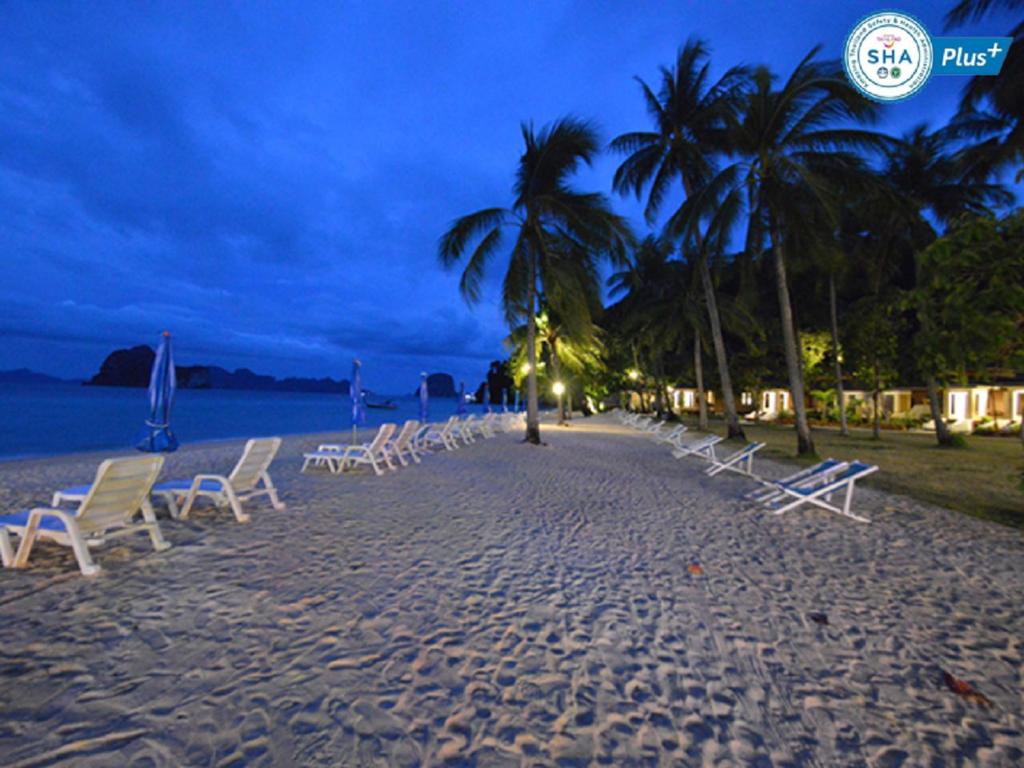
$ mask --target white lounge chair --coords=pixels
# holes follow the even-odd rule
[[[780,494],[765,502],[771,514],[780,515],[804,504],[811,504],[860,522],[869,523],[869,519],[853,513],[850,509],[857,479],[861,479],[879,470],[877,465],[869,465],[855,460],[848,463],[842,463],[842,468],[835,472],[819,473],[815,476],[787,484],[779,483],[775,485]],[[831,503],[832,495],[843,492],[842,506],[837,506]]]
[[[641,431],[645,433],[656,434],[660,432],[662,428],[668,424],[667,420],[663,420],[651,419],[646,425],[641,428]]]
[[[716,461],[715,447],[718,443],[722,442],[723,438],[717,435],[706,435],[706,436],[687,442],[680,441],[673,443],[676,446],[672,452],[673,457],[677,458],[681,458],[685,456],[696,456],[707,459],[712,461]]]
[[[36,539],[47,539],[72,548],[82,574],[89,576],[96,575],[101,569],[91,558],[89,547],[113,537],[142,531],[149,535],[155,551],[164,551],[170,546],[163,538],[148,497],[164,461],[163,456],[149,455],[141,457],[109,459],[100,464],[95,479],[76,510],[41,507],[0,517],[0,556],[5,567],[25,568]],[[12,551],[9,530],[22,537],[16,554]],[[143,521],[134,523],[134,517],[141,508]]]
[[[725,471],[734,472],[758,479],[752,470],[754,454],[766,445],[761,442],[755,442],[747,445],[726,457],[711,459],[711,465],[705,471],[706,475],[713,476]]]
[[[453,424],[453,433],[455,437],[463,440],[463,443],[467,445],[476,441],[476,437],[474,433],[478,430],[478,421],[475,415],[471,414],[460,420],[458,418]]]
[[[415,445],[414,440],[420,428],[419,420],[407,420],[397,436],[386,443],[385,448],[390,456],[397,459],[402,466],[407,466],[406,453],[416,463],[420,463],[419,452]]]
[[[498,414],[492,412],[485,415],[476,423],[476,428],[480,436],[484,438],[493,438],[495,435],[495,428],[499,417]]]
[[[304,462],[301,471],[305,471],[311,464],[320,467],[326,466],[332,473],[339,474],[350,467],[360,464],[369,464],[378,476],[383,474],[380,464],[387,466],[391,471],[395,469],[386,446],[397,428],[394,423],[385,423],[380,426],[376,435],[371,442],[358,445],[325,444],[318,446],[317,451],[304,454]]]
[[[164,498],[173,516],[184,519],[188,517],[198,497],[210,498],[218,507],[228,505],[239,523],[250,522],[250,516],[243,510],[242,503],[261,496],[268,496],[274,509],[280,511],[287,507],[279,498],[268,471],[281,445],[281,437],[251,439],[246,442],[242,455],[229,475],[203,474],[196,475],[192,480],[175,480],[159,483],[154,486],[152,494]],[[183,499],[179,514],[176,510]]]
[[[451,416],[444,424],[430,424],[422,426],[414,441],[418,451],[425,452],[434,448],[443,448],[449,451],[454,450],[458,447],[457,440],[457,435],[455,431],[458,420],[458,416]]]
[[[656,443],[671,443],[679,439],[688,430],[685,425],[680,424],[665,432],[660,426],[658,431],[651,433]]]

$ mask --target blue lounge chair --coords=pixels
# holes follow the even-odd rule
[[[711,465],[704,471],[707,475],[714,476],[724,471],[734,472],[758,479],[752,470],[754,454],[766,445],[762,442],[753,442],[726,457],[719,459],[711,458]]]
[[[722,436],[714,435],[706,435],[706,436],[687,442],[680,440],[674,442],[675,448],[672,452],[673,457],[677,458],[681,458],[685,456],[696,456],[712,461],[716,461],[715,446],[723,440]]]
[[[869,523],[869,519],[853,513],[850,508],[857,481],[877,471],[878,467],[855,460],[848,463],[840,461],[825,469],[790,482],[778,482],[774,484],[774,492],[761,500],[773,515],[781,515],[804,504],[811,504],[860,522]],[[833,495],[840,492],[844,495],[841,507],[831,503]]]

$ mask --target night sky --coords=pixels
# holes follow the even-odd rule
[[[569,113],[596,120],[605,141],[624,131],[649,128],[634,75],[656,84],[658,65],[671,65],[677,48],[692,34],[708,40],[717,72],[737,63],[765,63],[785,75],[816,42],[835,59],[851,26],[865,14],[891,6],[912,13],[937,35],[950,2],[602,2],[328,3],[55,3],[21,0],[0,3],[0,296],[0,369],[25,367],[69,378],[89,376],[112,348],[155,342],[161,329],[174,331],[179,364],[210,363],[279,375],[347,377],[354,354],[363,358],[366,384],[379,391],[411,392],[424,368],[479,382],[507,332],[496,303],[497,278],[480,305],[469,309],[458,294],[458,274],[437,266],[436,241],[453,218],[485,206],[509,204],[524,120],[540,125]],[[919,121],[943,122],[954,112],[962,80],[938,76],[913,100],[885,107],[882,129],[898,132]],[[617,157],[607,156],[577,179],[580,187],[608,192]],[[956,33],[1008,34],[1011,18],[998,14]],[[636,203],[617,199],[615,206],[641,224]]]

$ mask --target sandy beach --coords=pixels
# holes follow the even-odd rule
[[[70,550],[39,544],[28,571],[0,570],[0,763],[6,766],[495,765],[1012,766],[1023,762],[1024,536],[1019,532],[864,487],[854,505],[875,522],[865,526],[816,509],[771,517],[739,501],[751,481],[735,476],[705,478],[696,459],[675,460],[664,447],[604,416],[544,429],[545,449],[520,444],[518,431],[438,455],[384,477],[299,475],[300,455],[320,438],[289,437],[271,471],[288,511],[257,502],[248,526],[205,506],[189,521],[162,525],[172,550],[154,555],[144,535],[121,539],[95,552],[105,572],[94,580],[78,576]],[[101,455],[0,463],[0,490],[6,512],[47,503],[54,488],[90,481]],[[187,447],[167,459],[167,476],[231,470],[241,442]],[[990,707],[963,699],[943,683],[944,670],[968,682],[991,701]],[[787,467],[759,461],[757,471],[778,477]]]

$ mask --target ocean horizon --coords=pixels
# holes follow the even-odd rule
[[[100,450],[131,451],[148,414],[148,397],[146,389],[84,386],[76,383],[0,384],[0,461]],[[182,445],[264,436],[330,432],[344,433],[350,430],[351,401],[347,395],[315,393],[248,390],[183,390],[176,393],[170,426]],[[361,428],[371,428],[385,422],[419,418],[419,399],[411,395],[374,395],[377,400],[392,399],[397,409],[367,409],[367,421]],[[457,411],[457,399],[436,397],[430,400],[429,413],[431,421],[444,420]],[[482,405],[467,404],[467,413],[482,413]]]

